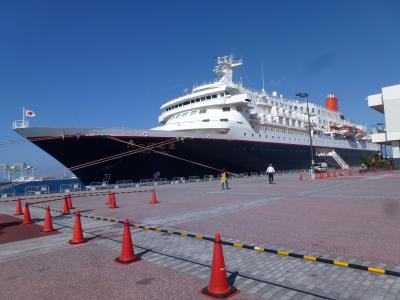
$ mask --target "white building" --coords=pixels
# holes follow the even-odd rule
[[[392,149],[393,159],[396,167],[400,167],[400,98],[400,84],[396,85],[382,88],[382,93],[377,94],[368,96],[368,106],[384,114],[385,118],[386,129],[382,132],[372,133],[372,142],[387,145],[391,145]]]

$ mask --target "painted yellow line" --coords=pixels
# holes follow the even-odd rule
[[[144,230],[149,230],[150,228],[150,226],[144,226]]]
[[[186,232],[181,232],[181,236],[187,236],[189,234]]]
[[[141,226],[138,224],[134,224],[134,228],[139,228]]]
[[[289,253],[287,252],[278,250],[277,252],[279,255],[288,256],[289,256]]]
[[[254,247],[254,250],[262,252],[264,252],[265,248],[261,247]]]
[[[334,261],[334,265],[336,265],[344,267],[348,267],[348,263],[339,261]]]
[[[309,260],[316,261],[317,258],[313,256],[310,256],[304,255],[304,259]]]
[[[199,235],[196,235],[195,238],[199,239],[203,239],[203,236]]]
[[[169,233],[167,234],[173,234],[174,232],[175,231],[170,229],[166,231]]]
[[[382,274],[385,274],[385,270],[383,269],[378,268],[368,267],[368,271]]]
[[[160,228],[156,228],[155,231],[160,232],[163,230]]]
[[[243,248],[243,244],[239,243],[234,243],[233,246],[236,247]]]

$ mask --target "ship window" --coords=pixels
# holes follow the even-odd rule
[[[187,114],[188,116],[188,112],[186,112],[182,114],[182,117],[186,116]]]
[[[194,101],[199,102],[200,100],[200,98],[198,98]]]
[[[225,112],[230,111],[230,107],[224,107],[221,109]]]
[[[268,137],[266,134],[265,138],[267,139]]]
[[[177,113],[176,118],[179,118],[181,115],[182,114],[178,114]]]
[[[211,120],[209,119],[203,119],[202,122],[209,122]]]
[[[252,133],[252,137],[254,137],[254,133]]]
[[[207,97],[206,95],[206,99],[211,99],[211,96],[209,94]]]
[[[221,93],[220,96],[223,97],[224,97],[224,93]]]
[[[225,93],[226,95],[230,95],[230,92],[226,91]]]
[[[190,104],[190,101],[187,101],[182,104],[184,105],[186,105]]]
[[[297,106],[294,106],[294,110],[297,110]]]
[[[194,103],[195,103],[195,99],[194,99],[189,102]]]
[[[243,108],[239,106],[235,109],[237,109],[237,111],[243,111]]]
[[[300,110],[303,111],[303,107],[301,107]]]
[[[196,109],[195,111],[191,111],[190,114],[191,115],[193,115],[197,113]]]
[[[179,107],[183,106],[182,105],[182,104],[183,103],[179,104]]]
[[[261,138],[261,134],[259,134],[259,138]]]
[[[213,98],[217,98],[217,94],[213,94],[212,97]]]
[[[239,124],[243,124],[243,122],[239,121],[236,122]]]
[[[315,112],[314,108],[312,108],[311,111],[313,114]]]
[[[221,122],[228,122],[228,119],[220,119]]]
[[[244,133],[244,136],[247,136],[247,133]]]
[[[207,109],[201,109],[199,112],[199,114],[203,114],[206,113]]]
[[[205,97],[203,97],[202,96],[201,101],[204,101],[205,99]]]

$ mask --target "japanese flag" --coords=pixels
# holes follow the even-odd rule
[[[25,110],[25,116],[28,117],[35,117],[36,116],[35,112],[34,112],[30,110]]]

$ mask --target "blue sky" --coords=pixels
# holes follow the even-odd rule
[[[180,95],[185,88],[191,88],[193,84],[213,79],[214,56],[231,52],[244,60],[244,66],[237,72],[246,86],[261,90],[261,60],[264,65],[266,91],[276,90],[290,98],[298,91],[310,92],[312,101],[323,104],[328,93],[335,93],[339,99],[340,110],[350,119],[370,125],[382,121],[382,116],[367,107],[364,97],[380,91],[381,87],[400,83],[400,1],[292,1],[276,1],[0,1],[0,142],[19,138],[11,129],[12,121],[20,118],[22,105],[37,112],[37,117],[30,120],[33,126],[67,126],[147,128],[156,126],[160,105],[167,100]],[[43,172],[58,169],[60,165],[36,147],[27,143],[0,147],[0,162],[26,161],[37,166]]]

